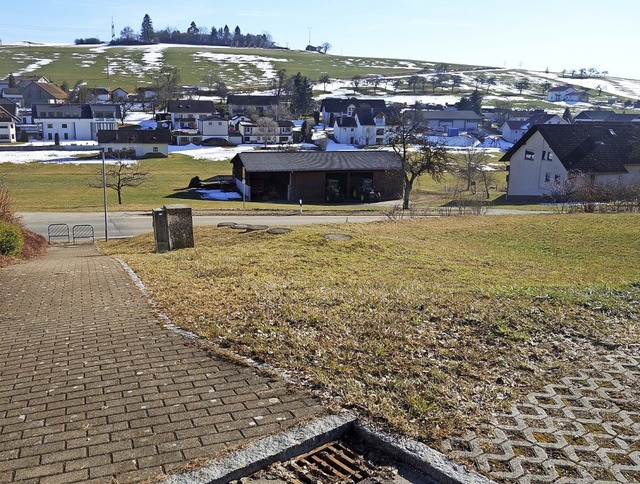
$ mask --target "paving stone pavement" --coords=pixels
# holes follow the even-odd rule
[[[170,473],[195,459],[206,459],[322,414],[324,410],[318,401],[304,393],[292,390],[281,380],[260,375],[255,369],[215,357],[164,326],[118,261],[100,254],[93,244],[51,246],[45,256],[0,270],[0,482],[70,483],[75,482],[136,482]]]
[[[461,438],[445,441],[444,450],[454,457],[474,462],[477,467],[498,481],[526,484],[533,483],[585,483],[640,482],[640,354],[637,347],[612,351],[556,384],[545,385],[541,391],[528,394],[526,401],[513,405],[509,413],[496,415],[485,425],[475,431],[469,431]]]

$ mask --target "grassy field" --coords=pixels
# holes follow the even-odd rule
[[[444,438],[464,431],[528,392],[559,379],[589,361],[606,344],[640,343],[640,242],[637,236],[638,215],[546,215],[526,216],[447,217],[399,222],[300,227],[285,236],[212,227],[196,229],[196,248],[155,255],[151,235],[101,245],[103,250],[126,261],[142,280],[161,310],[177,324],[210,339],[221,347],[288,371],[343,405],[357,409],[372,420],[436,445]],[[326,239],[324,235],[338,233],[352,237],[348,240]]]
[[[397,75],[406,75],[434,66],[432,62],[326,55],[301,51],[266,49],[242,49],[200,46],[170,46],[160,51],[153,61],[146,58],[142,47],[69,46],[0,46],[0,78],[7,76],[37,62],[41,63],[37,70],[38,75],[44,75],[58,85],[65,81],[72,87],[79,80],[84,80],[91,86],[102,86],[121,87],[128,90],[154,83],[153,73],[163,65],[175,66],[180,70],[182,84],[188,85],[199,84],[206,73],[213,71],[232,87],[246,89],[256,85],[265,85],[266,79],[273,77],[272,70],[285,69],[290,76],[298,72],[312,79],[318,79],[325,73],[334,78],[350,79],[357,75],[365,76],[370,74]],[[464,67],[451,65],[451,69]]]
[[[37,162],[22,164],[0,163],[0,180],[8,186],[16,209],[21,212],[38,211],[101,211],[103,204],[101,189],[87,188],[90,182],[101,184],[101,164],[61,164]],[[110,211],[132,211],[149,210],[169,203],[188,203],[194,210],[237,210],[242,208],[242,202],[219,202],[185,198],[181,189],[187,186],[191,178],[197,174],[202,180],[218,174],[231,175],[230,161],[217,161],[199,160],[186,155],[172,154],[166,159],[150,159],[140,161],[143,170],[148,170],[150,176],[141,187],[123,189],[123,205],[117,205],[116,191],[108,190],[108,206]],[[421,177],[415,185],[413,199],[420,206],[440,206],[452,201],[447,192],[456,182],[452,175],[448,175],[440,184],[427,177]],[[292,204],[252,202],[244,204],[247,210],[292,210]],[[502,195],[501,188],[505,186],[506,172],[498,172],[496,189],[490,193],[492,200]],[[352,210],[354,205],[308,205],[308,209]],[[358,210],[380,210],[376,205],[356,204]]]

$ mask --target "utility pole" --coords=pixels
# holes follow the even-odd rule
[[[115,40],[115,30],[113,18],[112,16],[111,23],[111,39],[113,43]]]

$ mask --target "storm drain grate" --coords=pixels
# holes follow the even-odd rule
[[[365,463],[365,459],[348,448],[340,442],[332,442],[316,449],[309,453],[301,456],[288,463],[286,467],[290,472],[294,473],[297,479],[291,482],[299,484],[314,484],[320,482],[326,482],[357,483],[372,476]]]

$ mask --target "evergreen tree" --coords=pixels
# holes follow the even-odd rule
[[[566,121],[571,124],[573,122],[573,118],[570,110],[569,107],[566,107],[562,116],[562,118]]]
[[[13,74],[11,73],[10,73],[8,81],[8,86],[9,88],[13,88],[16,86],[16,82]]]
[[[306,76],[302,76],[299,71],[292,79],[291,88],[291,107],[294,113],[300,115],[304,114],[310,111],[313,105],[312,86]]]
[[[151,19],[149,15],[145,14],[142,24],[140,38],[142,42],[149,43],[153,42],[155,35]]]

